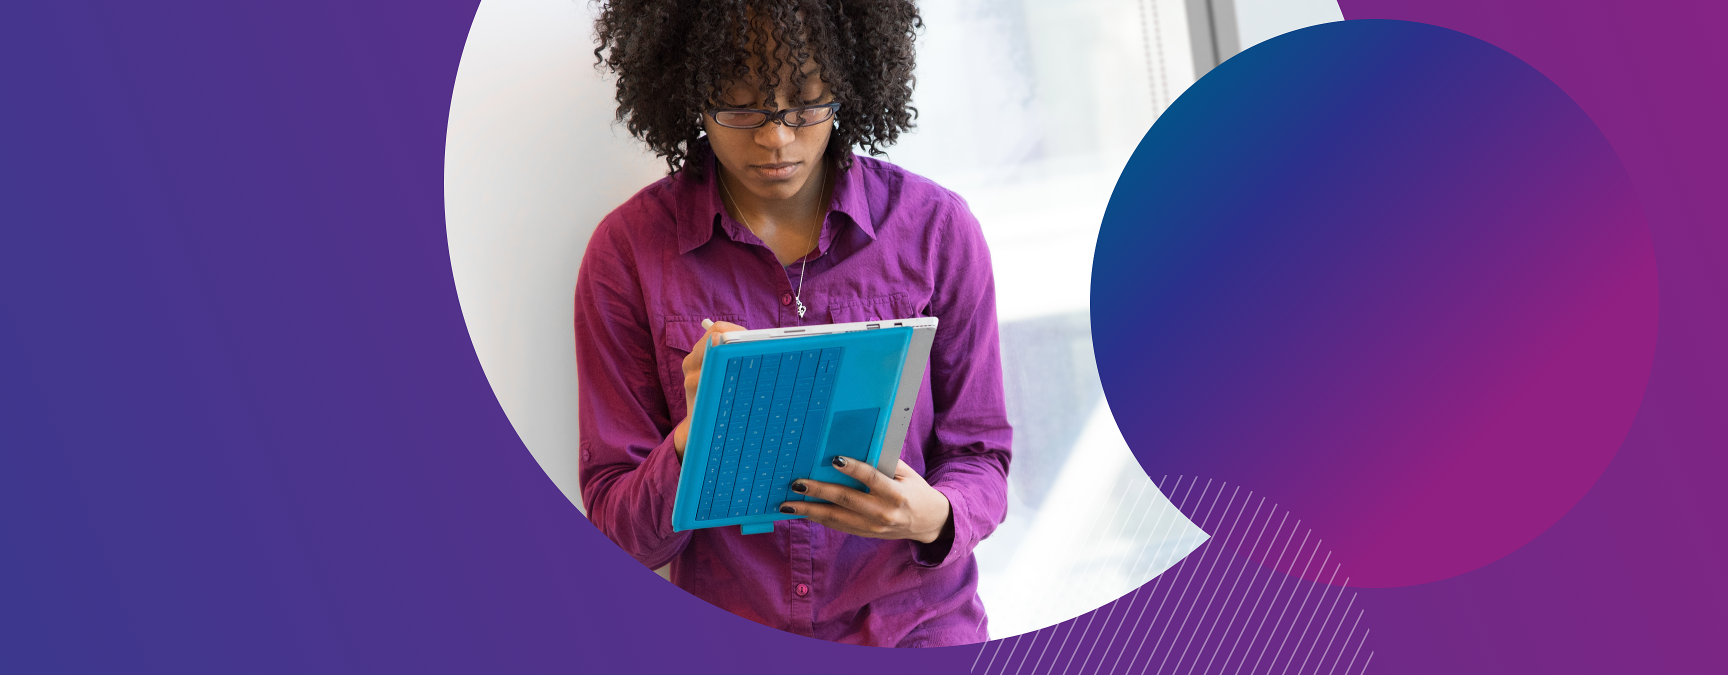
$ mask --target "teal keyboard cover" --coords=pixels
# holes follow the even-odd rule
[[[802,517],[778,513],[780,503],[807,499],[789,488],[794,479],[807,478],[862,488],[860,484],[831,467],[831,458],[840,454],[876,463],[913,329],[900,327],[861,332],[720,345],[708,348],[673,513],[675,531],[738,524],[748,533],[771,531],[773,521]]]

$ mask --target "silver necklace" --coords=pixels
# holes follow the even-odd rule
[[[801,299],[801,292],[808,264],[809,252],[806,253],[802,260],[798,284],[794,294],[794,299],[798,315],[801,320],[806,312],[806,307]],[[730,194],[722,177],[716,176],[727,199],[738,213],[739,220],[754,233],[754,229],[744,217],[742,209]],[[815,246],[814,237],[815,231],[807,241],[812,248]],[[826,194],[827,182],[826,175],[822,192]],[[818,195],[818,208],[820,211],[822,195]],[[819,220],[817,226],[818,231],[821,224]]]

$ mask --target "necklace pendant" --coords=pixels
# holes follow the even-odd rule
[[[806,308],[804,304],[800,299],[796,300],[797,311],[799,318],[802,319],[806,312]]]

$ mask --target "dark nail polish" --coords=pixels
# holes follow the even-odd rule
[[[795,492],[800,493],[806,492],[806,486],[803,482],[799,481],[795,482],[791,485],[791,489]]]
[[[786,514],[790,514],[794,513],[793,507],[782,505],[779,510],[782,513]]]
[[[832,463],[836,468],[844,468],[846,465],[846,459],[841,456],[837,456],[833,458]]]

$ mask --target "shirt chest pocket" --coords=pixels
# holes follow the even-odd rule
[[[829,306],[829,323],[849,323],[911,318],[920,316],[915,302],[902,293],[885,296],[839,301]]]
[[[674,423],[681,421],[687,415],[684,386],[683,361],[706,332],[701,323],[703,317],[667,316],[663,318],[660,345],[657,350],[657,366],[668,410]],[[715,320],[745,325],[743,316],[735,313],[705,317]]]

